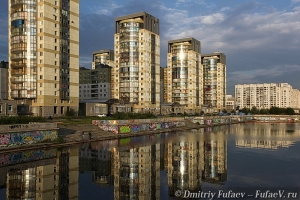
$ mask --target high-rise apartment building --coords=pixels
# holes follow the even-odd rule
[[[145,12],[141,12],[135,14],[119,17],[115,19],[114,51],[115,59],[115,66],[112,71],[112,97],[120,100],[126,104],[131,104],[134,112],[150,112],[159,113],[160,97],[160,50],[159,23],[158,19]]]
[[[44,1],[30,0],[23,1],[17,0],[10,0],[9,3],[9,84],[9,98],[18,100],[18,104],[25,106],[27,110],[35,115],[43,116],[52,115],[61,115],[71,108],[77,110],[79,99],[79,4],[79,0],[42,0]]]
[[[235,89],[236,105],[240,107],[241,109],[245,107],[250,109],[253,107],[260,109],[268,109],[272,107],[287,108],[287,107],[296,108],[300,108],[298,99],[300,94],[299,90],[291,88],[293,87],[287,83],[264,83],[262,84],[239,84],[235,85]]]
[[[202,101],[202,80],[203,82],[202,76],[203,72],[201,66],[201,46],[199,41],[191,37],[181,39],[168,41],[168,55],[167,67],[164,72],[166,80],[164,86],[166,90],[164,96],[164,102],[176,102],[184,106],[184,112],[189,113],[199,113],[201,109]]]
[[[204,94],[203,107],[210,109],[214,112],[218,112],[225,108],[226,85],[226,57],[224,53],[219,52],[215,52],[211,54],[206,54],[202,55],[202,60],[204,79],[204,86],[203,90]]]
[[[113,67],[114,65],[114,54],[113,50],[98,50],[100,51],[93,52],[93,58],[92,65],[92,69],[100,68],[106,65]]]

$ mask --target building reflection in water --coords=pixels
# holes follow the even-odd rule
[[[240,148],[251,148],[260,149],[277,150],[280,148],[288,148],[294,145],[293,138],[300,135],[299,131],[294,131],[294,128],[289,127],[294,125],[292,124],[246,124],[244,125],[235,125],[232,131],[237,135],[236,146]],[[267,125],[271,128],[266,128]]]
[[[35,199],[40,200],[44,199],[57,200],[64,199],[69,200],[74,199],[78,199],[78,148],[71,148],[55,152],[52,158],[44,159],[40,158],[33,162],[25,163],[18,162],[19,164],[11,166],[5,166],[0,168],[1,174],[6,174],[6,200],[17,199]],[[44,150],[36,150],[41,154]],[[8,158],[13,156],[8,154]],[[37,157],[37,154],[33,155]]]
[[[79,171],[82,172],[88,172],[92,173],[92,181],[102,187],[109,187],[113,185],[113,176],[112,167],[111,165],[113,164],[112,159],[112,155],[110,149],[111,148],[97,148],[97,146],[93,146],[90,144],[84,144],[81,148],[80,154],[79,165]]]
[[[223,184],[227,179],[227,142],[224,137],[224,132],[216,132],[204,138],[203,134],[199,134],[197,138],[190,141],[178,142],[169,143],[165,145],[165,154],[167,161],[166,167],[168,175],[168,181],[169,195],[174,197],[174,193],[178,190],[182,191],[187,190],[197,192],[201,191],[201,186],[202,182],[207,182],[217,184]]]
[[[114,195],[115,199],[160,199],[160,144],[155,144],[157,145],[152,145],[135,148],[124,148],[120,149],[114,148],[112,154],[113,152],[114,168]]]

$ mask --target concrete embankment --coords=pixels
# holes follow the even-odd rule
[[[4,153],[17,152],[27,150],[31,150],[41,148],[45,149],[49,148],[53,148],[64,147],[79,144],[85,142],[90,142],[116,139],[123,138],[140,136],[157,134],[172,131],[176,132],[181,131],[187,131],[193,129],[198,129],[208,127],[217,126],[217,125],[200,125],[193,123],[189,120],[185,120],[185,126],[181,127],[176,127],[168,129],[164,129],[151,131],[147,131],[131,134],[133,133],[125,134],[114,134],[113,132],[105,131],[101,130],[98,126],[91,124],[69,124],[59,123],[57,124],[58,132],[58,137],[64,139],[60,143],[54,142],[50,142],[36,143],[23,145],[3,147],[2,146],[0,155]],[[88,132],[91,132],[91,139],[89,139]],[[82,139],[82,133],[86,136]],[[227,125],[225,124],[218,124],[219,127],[221,125]]]

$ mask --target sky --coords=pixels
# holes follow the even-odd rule
[[[225,53],[227,61],[227,94],[234,94],[234,85],[239,84],[262,83],[289,83],[293,88],[300,89],[299,77],[300,73],[300,0],[175,0],[80,0],[80,66],[91,68],[92,52],[102,49],[113,49],[114,23],[115,18],[126,15],[144,11],[159,19],[160,23],[161,66],[165,67],[167,63],[167,44],[169,40],[179,39],[187,37],[193,37],[201,42],[201,53],[206,54],[218,51]],[[0,10],[0,60],[7,60],[8,49],[7,44],[7,14],[7,0],[3,0]]]

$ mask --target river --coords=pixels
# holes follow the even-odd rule
[[[86,200],[103,199],[107,200],[130,199],[176,199],[180,198],[211,199],[273,199],[273,197],[284,199],[299,199],[300,173],[300,124],[237,124],[229,126],[220,126],[184,132],[170,132],[149,136],[136,137],[82,144],[65,148],[53,149],[42,149],[6,154],[0,154],[0,199],[31,199],[60,200],[75,199]]]

